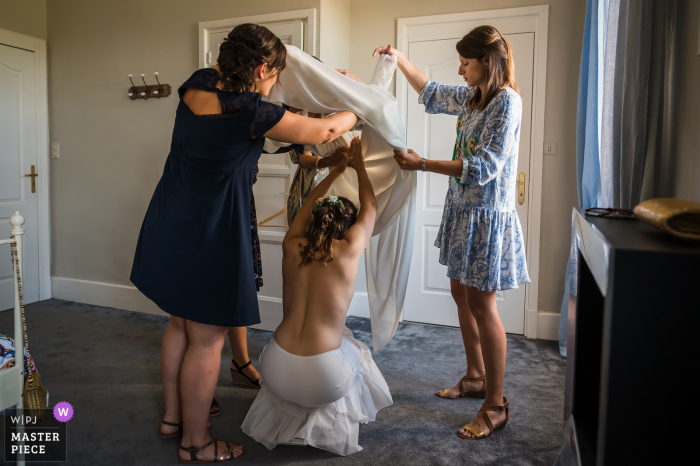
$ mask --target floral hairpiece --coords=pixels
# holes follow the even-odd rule
[[[324,200],[328,199],[328,203],[342,209],[344,206],[343,202],[335,195],[327,195],[322,198],[318,198],[315,205],[312,210],[312,214],[316,214],[323,205]]]

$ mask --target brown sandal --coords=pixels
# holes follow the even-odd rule
[[[191,459],[189,460],[183,460],[178,454],[178,459],[181,464],[199,464],[222,463],[229,463],[237,460],[242,457],[242,453],[238,457],[234,457],[232,450],[233,445],[225,441],[226,447],[220,456],[218,450],[218,439],[213,438],[207,443],[199,447],[192,446],[186,447],[180,446],[180,450],[189,451]],[[201,451],[213,443],[215,450],[214,460],[202,460],[197,458],[196,453]]]
[[[172,438],[178,436],[183,433],[183,429],[182,427],[183,423],[182,422],[175,424],[177,423],[166,422],[168,421],[163,420],[162,423],[163,424],[170,426],[179,427],[179,429],[172,433],[168,434],[163,433],[160,427],[158,429],[157,434],[160,438],[169,439],[167,438]]]
[[[466,375],[459,381],[457,386],[459,390],[460,395],[454,399],[467,398],[471,398],[484,399],[486,395],[486,374],[478,377],[467,377]],[[463,389],[462,382],[477,382],[479,381],[483,381],[482,389],[478,391],[466,391]],[[452,388],[448,388],[441,391],[443,395],[438,395],[436,392],[436,396],[447,399],[453,399],[450,396],[450,392]]]
[[[183,427],[182,429],[183,421],[177,424],[168,422],[163,419],[162,424],[172,426],[179,427],[179,429],[172,433],[168,434],[163,433],[160,427],[157,431],[157,435],[161,438],[167,439],[176,437],[183,433]],[[211,428],[211,423],[209,422],[207,429]]]
[[[474,426],[466,425],[462,428],[470,432],[476,436],[476,438],[471,438],[457,432],[457,435],[462,438],[472,440],[483,439],[489,436],[496,431],[504,429],[510,418],[509,407],[509,403],[505,395],[503,398],[504,403],[502,405],[494,406],[482,406],[478,413],[484,412],[483,418],[490,430],[490,434],[486,435],[480,430]],[[487,413],[488,411],[499,412],[503,410],[505,410],[506,414],[505,420],[494,426]]]

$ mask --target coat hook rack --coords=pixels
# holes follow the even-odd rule
[[[132,74],[128,75],[131,85],[128,91],[128,97],[132,100],[142,99],[147,100],[151,97],[155,97],[158,99],[169,96],[171,93],[171,86],[168,84],[160,84],[158,76],[158,72],[154,72],[155,78],[158,84],[158,88],[155,90],[151,90],[156,86],[148,86],[145,80],[145,74],[141,74],[142,80],[144,84],[143,86],[137,86],[133,83]]]

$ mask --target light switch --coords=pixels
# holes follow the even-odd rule
[[[52,142],[52,153],[51,157],[57,159],[59,158],[59,143],[54,142],[53,144]]]
[[[544,154],[547,155],[555,155],[557,152],[557,144],[555,143],[545,143],[544,146]]]

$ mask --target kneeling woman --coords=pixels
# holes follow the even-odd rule
[[[262,388],[242,425],[243,431],[270,449],[279,444],[309,445],[342,455],[348,455],[362,450],[358,443],[359,424],[375,420],[377,411],[393,403],[389,390],[366,345],[352,338],[352,333],[344,326],[348,308],[353,296],[359,260],[371,236],[377,212],[376,199],[362,159],[359,138],[354,138],[349,152],[330,174],[313,190],[293,221],[283,241],[283,321],[260,357]],[[353,204],[345,198],[323,197],[337,177],[344,172],[348,164],[357,171],[361,206],[359,214]]]

